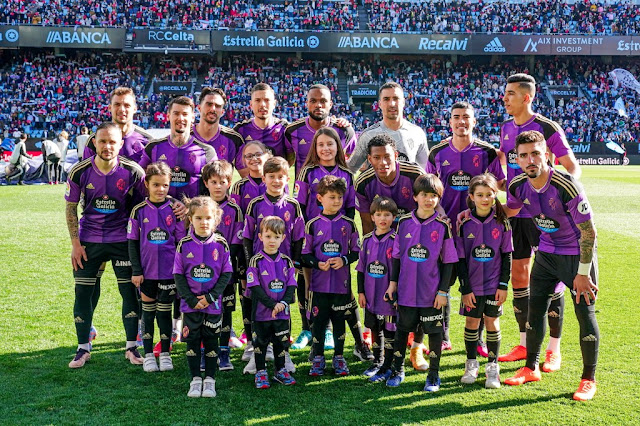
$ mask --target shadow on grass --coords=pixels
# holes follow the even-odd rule
[[[436,394],[427,394],[421,391],[425,373],[408,372],[406,382],[396,389],[390,389],[382,384],[371,384],[360,374],[368,365],[361,362],[350,363],[353,375],[339,378],[332,376],[331,366],[327,367],[327,376],[315,379],[308,376],[310,366],[305,351],[293,351],[292,356],[299,368],[295,375],[298,385],[286,387],[273,382],[270,390],[258,390],[253,387],[253,375],[242,375],[241,350],[234,350],[232,356],[236,369],[232,371],[218,372],[217,383],[218,397],[212,400],[186,398],[189,380],[184,344],[176,344],[173,354],[175,371],[160,373],[144,373],[141,367],[132,365],[124,359],[124,343],[97,343],[92,353],[92,358],[82,369],[72,370],[67,366],[75,351],[75,347],[61,347],[50,350],[5,354],[0,357],[0,369],[3,373],[3,384],[0,391],[0,418],[9,424],[44,423],[174,423],[193,424],[230,423],[361,424],[365,423],[390,424],[422,422],[432,420],[446,420],[453,416],[481,411],[502,410],[566,397],[566,393],[540,396],[511,391],[507,388],[487,391],[480,385],[462,387],[457,378],[445,377],[441,391]],[[268,365],[271,374],[274,366]]]

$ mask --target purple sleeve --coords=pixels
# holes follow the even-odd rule
[[[304,220],[302,216],[299,216],[295,218],[293,230],[292,233],[292,243],[301,239],[305,238],[305,225]]]
[[[231,240],[229,243],[230,245],[237,244],[242,244],[243,234],[243,226],[244,226],[243,222],[239,221],[235,221],[233,224]]]
[[[568,211],[572,218],[575,224],[580,224],[592,219],[591,207],[584,193],[578,193],[578,195],[568,202],[567,205]]]
[[[441,259],[443,263],[457,263],[459,258],[456,249],[453,238],[447,238],[443,241],[443,245],[441,251]]]
[[[429,162],[428,160],[425,167],[425,171],[430,174],[438,175],[438,171],[435,165],[431,162],[431,158],[429,158]]]
[[[247,270],[247,288],[258,286],[260,285],[260,283],[258,277],[259,277],[257,268],[253,267],[249,267]]]
[[[370,209],[370,203],[366,197],[357,191],[356,194],[355,204],[358,211],[361,212],[369,213]]]
[[[510,229],[503,231],[501,246],[501,252],[504,253],[514,252],[512,237],[512,233],[511,229]]]
[[[146,170],[146,167],[152,162],[150,158],[147,154],[146,150],[143,150],[140,157],[139,164],[143,169],[144,170]]]
[[[302,252],[302,254],[312,254],[313,252],[313,246],[312,235],[306,233],[304,238],[305,238],[303,245]]]
[[[84,150],[82,158],[85,159],[86,159],[96,154],[95,153],[95,152],[89,148],[88,144],[87,144],[84,149]]]
[[[397,236],[394,240],[392,254],[392,258],[395,259],[399,259],[401,258],[400,247],[400,238],[398,237]]]
[[[308,204],[309,188],[308,184],[300,180],[296,180],[294,187],[294,196],[299,203],[306,206]]]
[[[463,239],[458,235],[455,235],[454,240],[455,245],[457,254],[458,259],[463,259],[465,258],[464,243]],[[503,242],[504,244],[504,239]]]
[[[230,197],[236,204],[240,205],[240,202],[241,198],[239,194],[232,193],[231,192]]]
[[[233,269],[230,256],[230,253],[227,247],[226,249],[222,250],[222,257],[221,261],[223,262],[222,265],[221,273],[229,272],[233,272]]]
[[[488,172],[492,174],[496,179],[498,181],[504,180],[506,178],[500,162],[500,159],[497,155],[496,158],[489,164],[488,168]]]
[[[355,133],[356,132],[354,132],[351,138],[345,143],[344,150],[345,154],[347,157],[351,155],[355,149],[355,148],[357,141],[357,137]]]
[[[353,184],[352,184],[347,187],[347,190],[344,197],[344,207],[347,208],[353,208],[356,206],[355,191]]]
[[[519,209],[523,207],[523,203],[520,199],[517,194],[513,193],[515,192],[509,185],[508,191],[511,195],[511,197],[507,197],[507,206],[511,209]]]
[[[237,170],[241,170],[245,168],[247,168],[246,167],[243,160],[243,152],[244,144],[239,147],[234,160],[234,165]]]
[[[365,271],[366,257],[367,250],[366,249],[366,241],[365,239],[362,243],[359,259],[356,265],[356,271],[359,272],[364,273]]]
[[[350,244],[349,251],[352,252],[360,252],[360,246],[359,235],[354,223],[354,228],[350,238]]]
[[[174,232],[174,236],[176,243],[186,236],[185,222],[181,221],[177,221],[174,216],[175,225]]]
[[[174,274],[184,275],[184,269],[182,261],[182,254],[179,252],[177,250],[174,258],[173,273]]]
[[[297,287],[297,282],[295,276],[295,267],[289,267],[288,270],[288,275],[287,273],[288,279],[287,286],[292,286]]]
[[[568,154],[571,150],[563,130],[559,128],[547,141],[547,145],[552,153],[557,157],[562,157]]]
[[[78,184],[77,184],[70,179],[67,181],[67,185],[65,195],[65,200],[74,203],[80,201],[81,195],[81,190]]]
[[[132,217],[129,220],[127,230],[127,239],[132,240],[139,240],[140,238],[140,230],[137,219],[136,219]]]
[[[242,234],[243,238],[248,238],[246,239],[254,240],[256,237],[255,232],[255,228],[256,224],[255,219],[251,216],[246,214],[244,224],[244,228]]]

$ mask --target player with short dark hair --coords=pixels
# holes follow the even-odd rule
[[[210,197],[199,196],[192,199],[185,199],[190,225],[187,236],[182,239],[177,246],[173,270],[174,277],[181,300],[181,310],[183,314],[183,339],[187,344],[186,356],[192,379],[187,397],[216,397],[215,375],[218,368],[219,338],[222,325],[222,294],[232,275],[229,247],[225,239],[215,231],[222,218],[222,212]],[[205,359],[205,377],[204,382],[201,376],[200,359],[201,345],[204,349]]]
[[[294,153],[291,146],[287,144],[284,136],[286,127],[289,123],[284,119],[273,116],[273,112],[277,104],[275,93],[272,87],[265,83],[257,83],[252,88],[250,92],[251,97],[250,106],[253,116],[251,119],[245,120],[236,124],[233,129],[243,137],[245,144],[254,141],[258,141],[264,144],[267,150],[274,156],[279,156],[285,158],[293,158]],[[243,178],[247,176],[249,172],[246,167],[246,161],[236,161],[236,167],[239,173]]]
[[[225,160],[237,167],[242,164],[241,152],[244,141],[241,135],[233,129],[220,124],[220,120],[223,115],[227,105],[227,97],[225,93],[222,89],[218,88],[204,87],[201,92],[197,108],[200,113],[200,121],[192,127],[193,136],[199,141],[211,146],[216,150],[217,158]]]
[[[295,268],[292,259],[278,251],[283,241],[286,227],[284,222],[280,217],[272,216],[267,216],[260,222],[260,231],[258,235],[263,244],[262,250],[252,257],[249,263],[247,271],[247,287],[250,292],[253,303],[251,316],[254,328],[254,346],[256,366],[255,381],[256,388],[263,389],[270,387],[266,367],[265,358],[269,343],[273,344],[275,370],[274,380],[285,385],[295,385],[295,380],[285,366],[287,350],[289,346],[290,326],[290,304],[295,300],[295,288],[297,284],[295,278]]]
[[[287,126],[285,130],[285,139],[295,155],[295,174],[297,177],[304,165],[309,153],[312,141],[317,131],[324,127],[332,127],[339,135],[342,146],[346,152],[350,152],[352,146],[355,142],[355,132],[350,124],[343,119],[339,120],[335,120],[330,117],[330,113],[332,106],[331,91],[327,86],[320,84],[314,84],[308,89],[306,106],[308,111],[308,116],[295,121]]]
[[[309,220],[305,228],[305,241],[303,251],[303,265],[312,269],[308,298],[312,316],[313,352],[314,356],[310,372],[310,376],[319,376],[324,374],[325,364],[324,347],[326,328],[330,320],[336,337],[333,361],[334,374],[341,376],[348,375],[349,370],[343,354],[346,335],[345,324],[345,316],[358,307],[351,291],[351,283],[350,264],[356,262],[360,250],[358,232],[354,221],[341,213],[346,186],[345,181],[337,176],[327,175],[320,180],[317,189],[317,198],[323,206],[321,214]]]
[[[394,346],[394,357],[391,374],[387,380],[387,386],[396,387],[404,380],[404,361],[408,334],[420,326],[429,337],[429,354],[430,362],[424,391],[435,392],[440,389],[440,380],[439,373],[444,327],[444,321],[442,309],[447,302],[453,264],[458,260],[450,227],[447,221],[440,217],[436,209],[443,192],[442,184],[435,175],[426,174],[418,177],[413,184],[413,196],[417,205],[416,210],[403,216],[399,221],[392,254],[393,259],[390,282],[386,295],[388,299],[397,301],[398,316]]]
[[[536,81],[531,75],[519,73],[508,77],[503,100],[506,110],[513,118],[502,123],[500,137],[500,149],[502,160],[507,166],[507,187],[515,177],[523,172],[518,164],[515,148],[515,142],[518,135],[523,132],[533,130],[538,131],[543,134],[546,141],[551,162],[555,156],[560,164],[578,180],[580,176],[581,169],[567,141],[565,134],[559,124],[533,111],[533,103],[536,93]],[[519,326],[520,342],[507,354],[501,356],[499,361],[513,361],[526,359],[526,328],[529,294],[530,259],[534,250],[539,245],[540,232],[524,209],[516,217],[511,218],[514,246],[512,269],[513,303],[515,316]],[[550,305],[548,319],[550,327],[550,338],[543,370],[550,372],[560,369],[560,341],[564,308],[564,294],[562,285],[559,285]],[[512,197],[507,191],[507,201]]]
[[[544,318],[558,283],[572,283],[571,294],[580,329],[580,343],[583,361],[582,381],[572,397],[577,400],[591,400],[596,392],[595,374],[600,337],[595,312],[595,303],[598,289],[597,282],[596,230],[593,223],[591,208],[581,185],[569,174],[555,169],[548,164],[550,156],[543,133],[535,131],[528,131],[520,134],[515,141],[518,165],[525,172],[512,180],[509,186],[508,214],[512,215],[524,208],[541,231],[540,243],[531,274],[531,291],[526,335],[527,351],[526,366],[517,371],[515,376],[504,381],[510,385],[519,385],[529,381],[538,381],[541,377],[538,365],[541,346],[546,331]]]
[[[66,218],[72,245],[71,258],[74,271],[75,287],[74,319],[78,343],[78,349],[74,358],[69,364],[69,368],[81,368],[90,358],[91,345],[89,341],[93,315],[99,296],[98,272],[102,264],[111,260],[118,283],[118,287],[123,300],[122,307],[122,318],[127,339],[125,357],[133,364],[141,365],[144,361],[137,350],[136,337],[138,330],[139,309],[136,290],[131,280],[132,273],[127,244],[127,223],[131,209],[144,199],[144,171],[134,162],[117,154],[123,145],[122,132],[117,123],[102,123],[97,129],[95,135],[96,154],[76,164],[69,173],[65,197],[66,203]],[[82,199],[83,217],[78,221],[77,207]]]
[[[236,307],[236,284],[239,276],[243,276],[246,265],[242,244],[242,231],[244,224],[243,214],[239,206],[227,195],[233,178],[233,166],[225,160],[216,160],[204,166],[202,173],[202,179],[212,199],[217,203],[222,212],[222,219],[215,230],[222,235],[229,245],[231,261],[234,273],[229,283],[225,288],[222,297],[223,310],[222,327],[220,339],[219,366],[221,371],[232,370],[233,366],[230,360],[229,340],[231,335],[232,319],[232,313]]]

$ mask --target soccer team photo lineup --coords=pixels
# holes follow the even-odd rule
[[[0,358],[9,386],[0,393],[6,423],[178,423],[343,423],[388,424],[484,421],[550,423],[554,414],[567,423],[640,423],[639,377],[630,366],[639,359],[632,331],[640,233],[633,224],[640,220],[640,4],[635,0],[544,3],[344,0],[253,1],[97,2],[85,5],[61,0],[33,4],[11,0],[0,13],[0,201],[6,334]],[[123,417],[133,402],[142,411]],[[102,407],[94,415],[82,407]]]

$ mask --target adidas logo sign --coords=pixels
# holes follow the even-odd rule
[[[89,183],[86,187],[86,189],[95,189],[95,188],[92,183]]]
[[[267,275],[268,276],[269,275],[268,271],[264,270],[261,274],[262,275]]]
[[[166,161],[167,159],[167,158],[165,154],[162,154],[158,159],[158,161]]]
[[[191,349],[186,352],[186,356],[196,356],[196,353],[192,350]]]
[[[402,354],[398,351],[397,350],[394,354],[395,357],[402,357]]]
[[[449,160],[445,160],[442,164],[444,166],[448,166],[451,164],[447,161]]]
[[[530,205],[530,200],[529,202],[528,198],[525,198],[524,202],[523,200],[523,204],[527,204]]]
[[[128,313],[125,316],[125,318],[137,318],[138,316],[136,312],[134,311],[132,311]]]
[[[503,46],[498,37],[495,37],[494,39],[487,44],[484,48],[484,52],[502,52],[502,53],[506,52],[506,48]]]
[[[149,223],[149,219],[148,218],[144,218],[143,223]]]
[[[151,339],[152,337],[150,333],[145,333],[142,338],[143,338],[143,340]]]
[[[192,254],[191,252],[185,257],[190,258],[194,258],[193,252]]]
[[[74,318],[74,322],[80,324],[80,323],[84,323],[84,320],[80,317],[78,316]]]
[[[439,356],[434,352],[436,351],[432,351],[429,353],[429,357],[432,358],[436,358]]]
[[[595,336],[594,337],[593,333],[582,338],[582,341],[589,342],[595,342],[597,340]]]
[[[473,233],[470,233],[467,238],[472,239],[476,238],[475,237]]]

